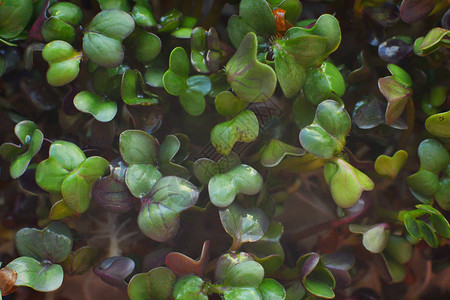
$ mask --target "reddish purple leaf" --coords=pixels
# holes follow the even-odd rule
[[[200,277],[203,277],[205,270],[207,264],[209,260],[210,241],[205,241],[203,245],[201,254],[199,260],[194,260],[187,256],[181,253],[177,252],[172,252],[167,255],[165,260],[166,266],[174,272],[179,277],[190,274],[194,274]]]
[[[434,8],[435,0],[403,0],[400,7],[400,16],[403,21],[407,23],[413,23],[420,20],[428,15]]]

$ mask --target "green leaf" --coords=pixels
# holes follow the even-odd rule
[[[152,61],[157,57],[161,50],[161,46],[162,46],[160,38],[156,35],[152,33],[148,32],[144,30],[135,31],[129,38],[132,45],[133,53],[136,60],[143,64],[148,64]]]
[[[116,67],[122,63],[124,56],[124,52],[122,46],[122,40],[128,36],[133,31],[135,26],[133,18],[128,14],[121,10],[112,9],[110,10],[105,10],[96,15],[85,32],[83,39],[83,49],[88,58],[97,65],[109,68]]]
[[[395,283],[403,281],[407,274],[406,267],[393,258],[386,252],[382,252],[381,255],[385,263],[387,270],[392,282]]]
[[[408,158],[408,153],[403,150],[399,150],[391,157],[384,155],[378,156],[375,162],[374,167],[376,172],[381,175],[389,177],[391,179],[395,179],[400,171],[405,165]]]
[[[438,189],[434,195],[436,201],[442,209],[446,210],[450,210],[450,178],[445,178],[441,180],[440,179]]]
[[[182,12],[177,9],[172,9],[161,16],[160,21],[160,25],[159,32],[170,32],[174,30],[180,26],[182,24],[183,20],[183,16]]]
[[[109,101],[93,93],[86,91],[82,91],[75,96],[73,100],[75,106],[78,110],[82,112],[91,114],[96,119],[101,122],[108,122],[112,120],[115,116],[117,112],[117,103],[113,101]]]
[[[88,246],[84,246],[74,251],[61,263],[67,272],[71,275],[80,275],[87,272],[90,268],[95,263],[98,256],[98,250],[94,247]]]
[[[303,89],[306,97],[309,101],[316,105],[327,99],[330,99],[333,94],[335,94],[339,96],[343,96],[345,92],[345,83],[343,78],[341,74],[337,68],[332,64],[328,62],[323,62],[319,68],[309,68],[306,77]]]
[[[304,286],[309,292],[318,297],[327,299],[331,299],[335,297],[335,295],[333,291],[334,285],[331,285],[330,282],[334,282],[334,279],[330,271],[324,268],[319,271],[311,273],[311,275],[306,277],[303,282]],[[326,280],[323,279],[326,278]]]
[[[69,208],[65,203],[63,199],[62,199],[58,201],[51,207],[49,214],[49,219],[52,220],[59,220],[69,216],[71,216],[76,212]]]
[[[402,114],[407,103],[412,97],[413,90],[407,87],[395,80],[393,76],[387,76],[389,77],[380,78],[378,81],[378,86],[380,91],[387,100],[388,101],[388,105],[385,116],[387,126],[388,125],[392,125]]]
[[[59,164],[65,169],[71,171],[78,167],[86,158],[86,157],[82,150],[78,146],[73,143],[61,140],[59,140],[52,143],[49,150],[49,157],[54,158],[57,162]]]
[[[387,244],[390,235],[390,231],[385,224],[379,224],[366,231],[363,235],[363,239],[362,243],[367,250],[373,253],[381,253],[385,248]]]
[[[404,70],[398,66],[394,64],[388,64],[387,67],[391,73],[394,80],[403,85],[407,88],[412,88],[412,80],[409,74]]]
[[[122,10],[126,12],[129,12],[130,8],[130,6],[127,0],[98,0],[100,7],[103,10],[118,9]]]
[[[128,165],[139,164],[156,164],[157,160],[158,144],[155,138],[143,131],[139,130],[127,130],[122,132],[119,139],[119,147],[121,155],[124,160]]]
[[[450,31],[447,29],[437,27],[430,30],[424,38],[420,38],[415,41],[414,46],[414,50],[415,54],[421,56],[425,56],[430,54],[439,49],[441,45],[445,45],[444,41],[448,41],[448,36],[450,35]]]
[[[139,227],[144,234],[153,240],[161,242],[171,240],[176,234],[179,227],[179,214],[184,210],[193,206],[198,199],[199,193],[196,187],[187,180],[173,176],[168,176],[160,179],[153,187],[149,195],[142,199],[142,203],[138,219],[138,223]]]
[[[445,169],[450,162],[450,155],[446,148],[439,142],[434,139],[426,139],[419,144],[418,150],[418,154],[420,162],[420,169],[422,169],[438,174]]]
[[[169,70],[181,77],[187,79],[190,70],[189,59],[185,51],[182,47],[175,47],[177,48],[173,49],[170,55],[169,60]]]
[[[269,222],[267,217],[261,209],[256,207],[245,209],[236,204],[233,204],[219,211],[220,219],[225,230],[233,239],[233,245],[240,245],[246,242],[255,242],[261,239],[264,235],[268,228],[268,224]]]
[[[276,39],[272,47],[275,59],[281,57],[285,60],[285,64],[293,62],[296,64],[305,68],[312,67],[318,67],[326,57],[325,55],[327,39],[316,35],[307,35],[298,27],[293,27],[287,31],[284,39]],[[304,77],[306,77],[305,73]],[[301,83],[302,87],[303,83]]]
[[[338,206],[345,208],[353,207],[360,198],[363,191],[369,191],[374,189],[374,182],[366,175],[342,159],[335,159],[334,161],[326,164],[324,168],[324,172],[325,178],[330,187],[331,192],[333,199]]]
[[[450,110],[447,111],[442,113],[436,114],[433,115],[427,118],[425,122],[425,127],[427,131],[436,136],[440,138],[450,138],[450,131],[447,129],[450,128]]]
[[[188,178],[190,172],[183,166],[174,162],[178,153],[182,153],[185,149],[189,147],[189,141],[186,136],[182,135],[167,135],[162,143],[159,151],[157,156],[160,170],[163,175],[168,176],[177,176],[185,178]]]
[[[193,170],[194,174],[203,186],[207,185],[209,181],[214,175],[226,172],[239,165],[240,165],[240,158],[236,153],[232,152],[227,156],[221,157],[217,163],[215,161],[205,158],[201,158],[194,162]]]
[[[69,228],[63,224],[58,222],[54,222],[41,230],[34,228],[23,228],[16,233],[15,240],[17,249],[20,255],[27,256],[40,260],[48,260],[54,263],[62,262],[70,253],[72,249],[72,236]]]
[[[263,36],[268,37],[275,35],[276,31],[275,19],[274,19],[270,5],[264,0],[241,0],[239,8],[239,16],[248,23],[251,27],[255,29],[258,34]]]
[[[351,125],[351,121],[350,117],[343,107],[333,100],[327,100],[320,103],[316,110],[314,121],[312,124],[302,129],[299,136],[301,145],[309,152],[317,156],[324,158],[330,158],[340,153],[345,145],[345,136],[349,133]]]
[[[91,156],[81,163],[76,170],[84,179],[90,186],[101,177],[105,175],[109,168],[109,162],[103,158],[98,156]]]
[[[260,293],[257,288],[249,287],[242,287],[238,288],[234,288],[230,289],[224,291],[224,300],[261,300],[263,299]]]
[[[165,300],[170,299],[172,293],[172,289],[175,283],[176,279],[176,275],[169,269],[165,267],[158,267],[153,269],[146,273],[140,273],[133,276],[130,281],[128,285],[128,295],[131,300]]]
[[[260,160],[262,165],[266,167],[273,167],[278,165],[283,159],[287,155],[296,156],[300,156],[304,155],[306,151],[303,149],[287,144],[273,138],[269,143],[263,146],[260,151],[261,156]]]
[[[44,40],[48,42],[56,40],[62,40],[71,43],[75,40],[76,34],[75,26],[79,25],[81,23],[83,16],[82,10],[76,5],[72,3],[68,2],[61,2],[50,6],[47,12],[50,16],[41,27],[41,33]]]
[[[417,239],[421,239],[421,230],[417,221],[410,213],[405,213],[403,217],[404,224],[406,229],[411,236]]]
[[[47,44],[42,51],[42,58],[49,63],[49,68],[46,75],[47,80],[50,85],[58,87],[65,85],[73,81],[78,75],[80,70],[79,65],[83,55],[79,52],[76,52],[70,44],[64,41],[56,40]]]
[[[24,29],[27,25],[32,15],[33,9],[33,5],[31,0],[3,0],[0,6],[0,37],[4,39],[9,39],[17,37]]]
[[[31,136],[31,141],[28,143],[26,152],[19,155],[11,162],[10,170],[10,174],[13,179],[17,178],[24,174],[28,167],[30,162],[35,155],[40,151],[42,144],[44,138],[42,133],[39,129],[35,129]]]
[[[326,38],[326,45],[325,56],[327,56],[333,52],[338,48],[341,41],[341,32],[338,20],[333,16],[329,14],[322,14],[316,21],[314,25],[310,28],[303,28],[293,27],[292,31],[296,30],[300,30],[304,32],[309,34],[316,35]]]
[[[151,11],[151,8],[148,2],[144,2],[144,5],[138,3],[133,7],[131,15],[136,23],[138,25],[142,27],[154,27],[158,24],[157,23]]]
[[[218,207],[227,207],[233,202],[237,194],[240,193],[247,195],[254,195],[261,191],[263,184],[263,180],[260,174],[250,166],[242,164],[222,174],[218,174],[212,177],[208,185],[209,196],[212,203]]]
[[[285,96],[289,98],[296,96],[303,86],[306,79],[306,71],[305,67],[295,61],[293,57],[286,53],[280,51],[278,55],[274,55],[275,69],[278,80]]]
[[[23,145],[29,144],[31,140],[32,139],[30,139],[33,133],[38,127],[34,122],[27,120],[17,123],[14,129],[15,135],[16,135]]]
[[[258,61],[256,57],[257,53],[257,39],[255,34],[251,32],[245,36],[236,52],[226,65],[227,80],[230,85],[238,97],[248,102],[262,102],[271,97],[275,90],[276,84],[276,75],[272,68]]]
[[[431,215],[430,216],[430,221],[434,229],[441,237],[446,238],[450,238],[450,227],[449,223],[443,215],[439,214],[433,214]]]
[[[228,155],[236,142],[246,142],[246,143],[254,141],[257,137],[259,133],[259,124],[258,120],[253,112],[249,110],[245,110],[241,112],[231,120],[219,124],[214,127],[211,132],[211,143],[218,152],[223,155]]]
[[[58,193],[61,191],[61,187],[62,183],[66,177],[70,172],[60,165],[55,159],[50,157],[37,165],[35,178],[38,185],[40,187],[45,191]]]
[[[201,92],[191,89],[187,89],[186,91],[179,95],[180,104],[186,112],[193,116],[198,116],[202,114],[205,109],[205,99]]]
[[[262,296],[262,300],[284,300],[286,297],[286,292],[283,286],[275,280],[270,278],[264,278],[259,287],[259,290]]]
[[[429,203],[431,200],[434,193],[438,190],[439,184],[439,180],[438,175],[429,171],[422,169],[407,178],[407,182],[411,192],[418,200],[424,203]]]
[[[264,270],[262,266],[258,263],[254,261],[247,261],[245,262],[239,263],[231,267],[226,273],[224,279],[223,285],[230,287],[258,287],[264,279]]]
[[[208,296],[204,293],[203,288],[204,282],[200,277],[193,275],[188,275],[178,279],[173,287],[172,295],[174,299],[179,300],[208,300]]]
[[[248,102],[244,101],[237,97],[235,95],[228,91],[223,91],[216,96],[215,101],[214,101],[217,112],[224,116],[230,117],[235,115],[247,107],[248,103]]]
[[[437,248],[439,244],[438,245],[438,240],[436,235],[434,231],[431,227],[430,225],[429,225],[425,222],[421,220],[417,220],[421,233],[422,238],[423,238],[428,245],[433,248]]]
[[[61,186],[61,192],[64,201],[67,206],[71,209],[78,213],[82,213],[86,211],[90,205],[91,195],[91,187],[81,175],[78,172],[74,171],[66,177],[63,182]]]
[[[231,43],[234,47],[234,48],[238,48],[247,33],[252,32],[256,32],[243,18],[239,16],[233,15],[228,20],[227,30],[229,39],[230,39]]]
[[[413,249],[412,245],[403,237],[399,236],[396,236],[391,234],[389,237],[388,243],[387,244],[385,250],[391,257],[400,263],[403,264],[407,263],[411,258],[412,257]]]
[[[124,102],[129,105],[150,105],[158,103],[158,96],[148,91],[145,83],[141,73],[137,70],[127,70],[122,74],[121,89],[121,97]]]
[[[59,288],[63,282],[64,272],[61,266],[57,264],[41,263],[34,259],[33,258],[24,256],[15,259],[6,266],[16,271],[18,275],[15,285],[18,286],[26,286],[40,292],[48,292],[53,291]]]
[[[148,194],[154,185],[162,176],[156,167],[150,164],[132,164],[127,170],[125,180],[127,186],[132,194],[137,198],[141,198]]]

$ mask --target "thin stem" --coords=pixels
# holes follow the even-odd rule
[[[412,98],[410,98],[407,103],[406,106],[406,120],[408,128],[407,129],[404,133],[402,138],[399,144],[400,144],[400,149],[403,149],[407,144],[410,136],[414,128],[415,114],[415,107]]]

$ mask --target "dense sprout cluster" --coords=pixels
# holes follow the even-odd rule
[[[450,59],[450,12],[448,0],[333,0],[323,1],[273,0],[71,0],[1,0],[0,11],[0,267],[0,299],[36,299],[49,291],[54,299],[249,299],[274,300],[320,299],[449,299],[450,226],[447,219],[450,209],[450,103],[448,95]]]

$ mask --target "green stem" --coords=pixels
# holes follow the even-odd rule
[[[221,295],[224,294],[224,290],[223,292],[221,285],[210,283],[212,282],[206,282],[204,287],[208,295],[213,294],[217,294]]]
[[[240,239],[237,239],[233,238],[233,243],[228,252],[235,252],[240,248],[241,244],[241,243]]]

